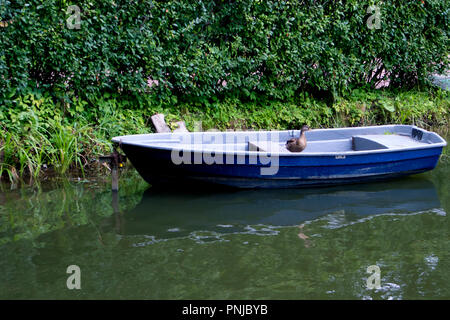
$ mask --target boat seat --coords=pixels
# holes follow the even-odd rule
[[[409,136],[405,135],[390,134],[388,135],[357,135],[352,137],[352,149],[355,151],[372,150],[385,149],[400,148],[411,147],[415,147],[419,144],[423,144],[423,142],[413,139]]]
[[[286,148],[284,144],[283,145],[277,142],[269,141],[248,141],[248,149],[249,151],[270,152],[289,152]]]

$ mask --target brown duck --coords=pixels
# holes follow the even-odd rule
[[[303,151],[306,147],[307,146],[307,142],[305,132],[310,130],[310,129],[307,125],[303,125],[301,131],[300,136],[297,138],[292,138],[286,142],[286,148],[291,152],[299,152]]]

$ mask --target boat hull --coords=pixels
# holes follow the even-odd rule
[[[210,164],[204,163],[195,164],[195,160],[199,155],[194,152],[191,155],[191,160],[181,164],[174,164],[172,151],[127,144],[123,144],[121,147],[141,176],[149,183],[153,185],[167,185],[171,187],[180,186],[207,186],[215,185],[242,188],[290,188],[347,184],[390,179],[432,170],[436,165],[442,151],[442,147],[371,154],[360,154],[341,156],[328,156],[324,155],[303,157],[281,156],[277,158],[276,173],[271,175],[261,175],[261,168],[269,168],[268,164],[260,159],[253,159],[248,155],[240,158],[236,156],[227,162]]]

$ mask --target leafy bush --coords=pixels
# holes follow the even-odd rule
[[[62,174],[73,168],[83,169],[91,166],[93,157],[110,151],[110,137],[123,134],[144,133],[150,131],[150,116],[156,112],[163,112],[168,120],[185,120],[189,129],[193,130],[195,121],[202,121],[203,129],[281,129],[298,128],[304,123],[317,127],[386,123],[448,124],[449,95],[440,91],[426,92],[406,92],[398,88],[427,83],[430,74],[443,71],[449,62],[448,23],[448,0],[412,0],[383,2],[351,0],[341,1],[315,0],[291,1],[267,0],[207,0],[199,1],[177,0],[78,0],[0,0],[0,175],[14,181],[25,174],[36,178],[45,166]],[[81,11],[80,29],[68,28],[68,22],[72,22],[68,8],[77,5]],[[388,92],[371,90],[387,78],[394,89]],[[379,7],[380,28],[369,28],[367,23],[378,13],[371,5]],[[317,99],[317,94],[333,99]]]
[[[436,0],[412,0],[376,2],[372,0],[315,1],[244,0],[238,1],[210,0],[199,1],[179,0],[154,1],[106,0],[0,0],[0,17],[3,21],[0,30],[0,100],[10,101],[13,96],[19,96],[37,88],[49,92],[63,104],[71,101],[73,97],[90,98],[107,92],[130,96],[137,100],[148,98],[143,95],[174,103],[180,100],[202,102],[213,97],[228,97],[252,100],[261,98],[288,99],[306,90],[330,92],[335,97],[347,89],[367,85],[374,87],[389,76],[392,86],[409,86],[426,82],[432,72],[442,72],[448,64],[448,1]],[[77,5],[81,10],[81,29],[67,28],[68,5]],[[367,22],[377,12],[368,10],[371,5],[378,5],[380,14],[380,28],[369,29]]]

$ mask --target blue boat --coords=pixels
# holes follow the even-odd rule
[[[286,149],[286,141],[301,134],[299,130],[272,131],[182,132],[119,136],[112,139],[113,143],[118,144],[141,176],[151,185],[186,186],[194,187],[217,185],[244,188],[284,188],[354,183],[393,178],[432,170],[437,164],[446,141],[437,134],[411,125],[387,125],[383,126],[360,127],[333,129],[315,129],[306,132],[307,146],[302,152],[291,152]]]

